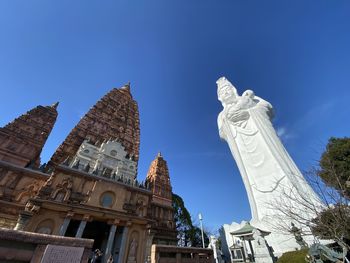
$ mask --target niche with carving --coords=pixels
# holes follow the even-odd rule
[[[35,232],[38,233],[44,234],[48,234],[48,235],[52,234],[54,227],[54,221],[51,219],[46,219],[42,221],[41,221],[36,228]]]

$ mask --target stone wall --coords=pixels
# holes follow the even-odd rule
[[[209,249],[198,248],[190,247],[181,247],[173,246],[159,245],[153,244],[151,250],[151,263],[214,263],[213,250]]]
[[[21,261],[34,263],[47,262],[54,263],[79,262],[83,263],[88,262],[88,260],[94,241],[90,239],[72,238],[49,235],[0,228],[0,262],[6,261]],[[75,257],[75,261],[71,260]]]
[[[21,167],[17,165],[6,162],[0,160],[0,227],[13,228],[15,227],[19,213],[25,209],[25,206],[28,200],[36,195],[41,187],[50,176],[40,171]]]

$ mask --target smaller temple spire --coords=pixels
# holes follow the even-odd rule
[[[130,81],[124,85],[121,89],[128,91],[130,94],[130,88],[131,86]]]
[[[152,162],[148,171],[146,179],[148,183],[151,187],[153,194],[159,196],[163,198],[170,199],[171,201],[172,192],[172,188],[171,186],[169,173],[167,163],[163,158],[161,154],[161,152],[158,152],[157,156]]]

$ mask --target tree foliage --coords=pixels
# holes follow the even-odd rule
[[[327,209],[324,209],[317,217],[312,220],[312,230],[313,234],[321,238],[325,238],[339,240],[343,240],[347,243],[349,243],[350,237],[350,208],[349,204],[350,192],[350,138],[336,138],[332,137],[329,140],[325,150],[321,157],[319,165],[320,167],[317,174],[327,186],[337,191],[338,195],[335,194],[326,196],[325,201],[327,205]]]
[[[174,210],[174,216],[177,232],[178,230],[178,245],[183,246],[202,247],[201,231],[199,227],[194,225],[190,214],[186,208],[183,199],[179,196],[173,193],[173,198],[172,203]],[[209,239],[208,236],[204,231],[204,238],[206,247],[209,243]]]
[[[322,211],[317,217],[312,220],[312,231],[314,235],[319,237],[322,239],[333,239],[336,237],[343,238],[347,243],[350,239],[350,206],[343,204],[337,204],[334,206]]]
[[[318,174],[328,186],[332,187],[338,190],[340,194],[350,199],[350,186],[349,188],[350,180],[350,138],[345,137],[343,138],[330,138],[325,151],[321,157],[320,164],[320,168]]]
[[[307,262],[305,260],[306,254],[307,256],[308,249],[304,249],[302,250],[287,252],[286,252],[278,259],[277,263],[292,263],[290,262],[297,263],[303,263]]]

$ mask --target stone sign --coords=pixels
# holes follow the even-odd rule
[[[47,245],[41,261],[41,263],[80,263],[83,254],[84,248],[82,247],[72,247],[53,245]]]

